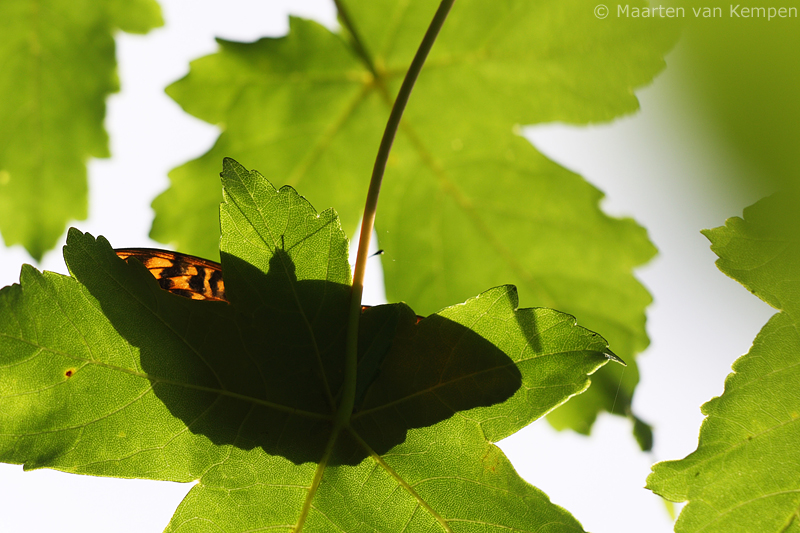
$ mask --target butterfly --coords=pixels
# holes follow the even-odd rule
[[[221,264],[216,262],[183,253],[160,249],[142,248],[123,248],[114,250],[117,255],[125,261],[132,257],[140,261],[157,280],[161,288],[177,295],[196,300],[204,300],[228,302],[226,297]],[[362,312],[366,309],[370,306],[362,306]]]
[[[125,248],[113,250],[119,257],[126,260],[132,257],[140,261],[157,280],[162,289],[184,297],[197,300],[228,301],[226,297],[221,264],[191,255],[166,250],[145,248]]]

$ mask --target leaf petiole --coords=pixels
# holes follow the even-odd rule
[[[379,194],[389,154],[404,111],[417,78],[455,0],[442,0],[409,67],[392,108],[377,154],[370,182],[362,221],[352,286],[348,323],[344,385],[342,399],[336,414],[335,431],[347,426],[354,406],[356,387],[358,326],[361,313],[361,303],[365,270],[371,235],[373,229]]]

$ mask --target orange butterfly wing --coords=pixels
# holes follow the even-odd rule
[[[143,248],[128,248],[126,249],[115,249],[116,254],[124,260],[133,257],[140,261],[151,273],[157,280],[161,288],[178,295],[197,300],[226,301],[225,291],[221,264],[186,254],[166,250]]]

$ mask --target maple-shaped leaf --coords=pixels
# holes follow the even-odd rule
[[[701,427],[698,448],[684,459],[655,464],[646,486],[671,501],[688,501],[676,524],[676,532],[764,533],[796,531],[800,526],[800,463],[797,458],[800,447],[800,368],[800,215],[800,200],[790,195],[776,195],[762,200],[744,210],[744,218],[728,218],[725,226],[703,232],[712,243],[712,250],[719,256],[717,266],[763,300],[779,310],[760,331],[748,353],[736,360],[726,381],[724,393],[703,405],[702,410],[706,417]]]
[[[509,282],[522,288],[528,305],[555,307],[580,317],[588,327],[603,332],[626,362],[647,346],[644,309],[652,299],[631,272],[655,253],[643,229],[632,221],[609,218],[598,208],[602,194],[579,177],[546,159],[514,131],[515,125],[558,121],[576,123],[605,121],[637,109],[633,88],[651,82],[676,36],[663,20],[597,19],[588,0],[562,0],[545,2],[460,0],[454,7],[429,56],[401,124],[388,165],[376,227],[384,257],[387,298],[406,301],[421,313],[433,312],[449,302],[461,301],[489,286]],[[212,179],[220,157],[231,156],[293,186],[300,186],[312,203],[329,202],[337,206],[347,233],[353,235],[363,204],[362,196],[391,103],[436,6],[437,1],[342,0],[338,35],[314,23],[292,17],[288,36],[243,43],[219,40],[220,51],[192,62],[189,74],[166,90],[187,112],[224,129],[209,153],[170,172],[171,188],[153,202],[156,215],[151,236],[159,241],[177,243],[188,252],[212,258],[217,252],[216,206],[220,198]],[[611,409],[616,397],[616,412],[628,413],[638,373],[633,364],[624,373],[606,368],[595,379],[603,383],[556,413],[555,425],[588,433],[598,411]],[[645,442],[650,430],[640,424]]]
[[[0,125],[0,232],[7,247],[20,242],[37,261],[54,245],[71,219],[84,219],[87,214],[87,192],[86,165],[88,157],[108,157],[108,138],[103,126],[106,97],[119,89],[115,60],[114,32],[118,30],[134,33],[145,33],[162,23],[159,5],[153,0],[118,1],[114,0],[45,0],[33,3],[13,0],[0,2]]]
[[[549,309],[518,309],[515,288],[500,286],[421,320],[403,303],[365,309],[359,331],[359,372],[367,377],[344,425],[335,425],[345,383],[345,335],[350,293],[347,239],[333,210],[318,213],[289,186],[276,190],[259,174],[228,160],[224,161],[221,252],[227,302],[194,300],[165,291],[137,260],[122,261],[105,240],[71,229],[64,253],[73,278],[23,267],[20,283],[0,290],[0,459],[30,468],[46,467],[83,474],[198,482],[177,510],[166,531],[429,531],[508,530],[581,532],[580,523],[519,477],[494,442],[520,429],[589,385],[588,375],[614,357],[602,337],[576,325],[572,316]]]

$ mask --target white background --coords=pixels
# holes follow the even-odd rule
[[[662,501],[643,487],[653,461],[681,458],[695,449],[702,416],[698,406],[723,391],[723,381],[736,357],[743,354],[773,311],[714,267],[715,257],[699,230],[718,226],[770,191],[740,192],[708,177],[749,172],[743,163],[714,143],[711,130],[679,99],[680,81],[674,74],[683,66],[680,47],[668,57],[669,68],[649,87],[639,90],[642,112],[609,125],[580,129],[550,124],[526,130],[538,148],[563,165],[578,172],[608,195],[602,206],[612,215],[632,216],[646,227],[661,254],[637,274],[656,299],[648,313],[648,329],[653,344],[639,359],[642,378],[634,402],[635,412],[655,426],[655,448],[651,454],[640,453],[631,436],[627,420],[601,415],[590,438],[554,431],[542,420],[500,443],[524,478],[547,493],[554,502],[570,510],[588,531],[621,533],[668,532],[673,527]],[[167,171],[205,152],[215,140],[218,130],[183,113],[164,93],[162,88],[185,74],[190,60],[215,51],[214,36],[245,41],[286,33],[288,11],[335,26],[334,9],[329,1],[256,1],[161,0],[167,25],[144,36],[119,35],[117,52],[123,91],[109,99],[107,121],[113,158],[90,161],[90,220],[73,223],[85,232],[105,235],[115,247],[163,246],[146,238],[152,218],[149,202],[167,186]],[[0,465],[0,530],[4,533],[57,532],[161,532],[191,484],[94,478],[41,470],[23,473],[20,466]],[[32,261],[20,247],[0,248],[0,285],[17,282],[21,263]],[[36,267],[65,273],[60,246]],[[379,303],[383,293],[378,285],[366,303]]]

